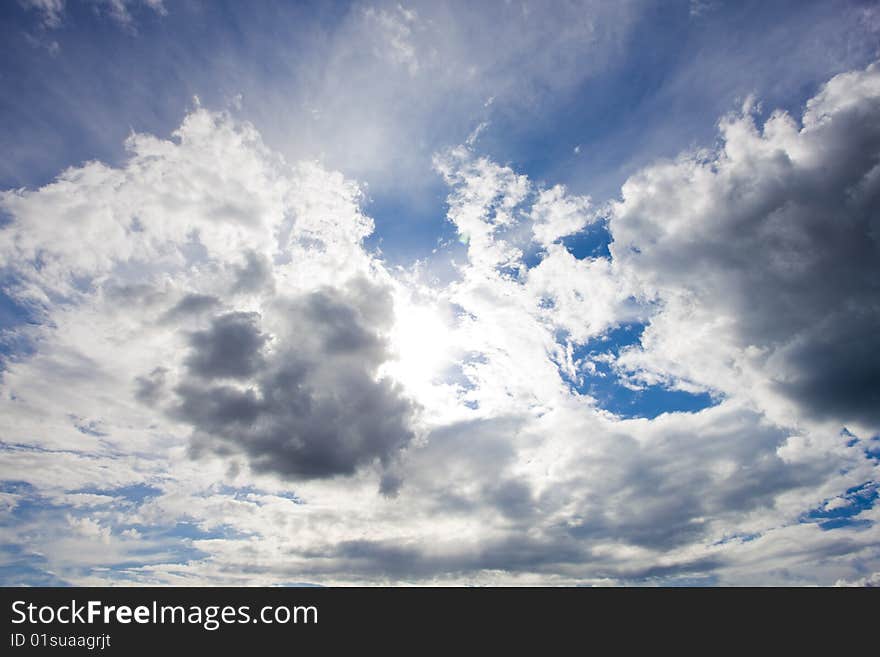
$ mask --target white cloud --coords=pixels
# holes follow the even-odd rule
[[[575,197],[567,196],[564,186],[557,185],[547,190],[543,190],[532,209],[533,232],[537,242],[544,246],[548,246],[560,238],[579,232],[588,224],[596,220],[592,212],[589,197]]]
[[[85,2],[92,5],[99,11],[104,11],[113,19],[121,25],[129,28],[133,26],[133,19],[130,8],[134,6],[144,5],[160,16],[168,15],[163,0],[85,0]],[[41,15],[43,27],[51,29],[59,28],[63,24],[67,0],[19,0],[26,8],[38,11]]]
[[[385,48],[384,53],[380,50],[380,54],[385,54],[393,63],[405,66],[411,75],[416,75],[419,70],[419,61],[415,46],[412,40],[413,30],[419,28],[418,14],[399,5],[388,9],[370,7],[364,10],[364,17],[368,26],[375,28],[378,34],[380,45]]]
[[[864,453],[872,412],[859,404],[814,404],[804,389],[784,386],[803,379],[840,383],[812,353],[843,326],[857,335],[877,317],[870,293],[873,260],[860,259],[875,241],[877,71],[873,68],[834,79],[808,106],[802,126],[777,113],[759,130],[749,115],[725,119],[723,148],[651,166],[629,180],[610,211],[611,257],[575,258],[558,240],[596,224],[599,216],[588,200],[559,187],[544,188],[464,146],[440,153],[434,163],[449,186],[448,217],[462,244],[452,246],[454,276],[442,283],[419,269],[393,270],[363,246],[373,227],[357,184],[314,163],[289,164],[266,146],[253,127],[199,107],[169,140],[132,134],[129,159],[117,168],[93,162],[67,170],[43,189],[4,191],[0,203],[13,220],[0,231],[0,263],[15,284],[7,291],[41,313],[41,323],[13,329],[34,351],[7,362],[0,390],[0,478],[11,483],[1,502],[16,521],[1,528],[2,543],[19,546],[37,567],[73,583],[471,582],[476,583],[602,583],[668,581],[687,576],[725,583],[826,583],[854,580],[879,567],[877,506],[856,514],[862,525],[824,531],[821,516],[852,506],[851,490],[877,479],[877,464]],[[653,419],[621,419],[571,387],[589,371],[575,349],[632,320],[649,324],[637,348],[603,357],[635,380],[723,391],[718,404],[697,413],[665,413]],[[377,399],[407,413],[363,414],[406,424],[406,439],[376,442],[368,430],[346,434],[334,417],[357,426],[357,402],[373,408]],[[350,437],[341,461],[319,461],[297,422],[342,408],[322,424],[330,440]],[[842,342],[846,364],[861,344]],[[221,392],[228,406],[207,403]]]
[[[60,26],[64,10],[65,0],[20,0],[22,5],[27,8],[39,11],[42,16],[42,22],[45,27],[50,28],[55,28]]]

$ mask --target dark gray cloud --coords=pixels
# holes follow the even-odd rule
[[[724,150],[707,158],[706,153],[649,168],[628,181],[610,224],[616,242],[611,246],[615,260],[650,283],[668,303],[680,295],[703,310],[730,321],[739,348],[756,347],[767,355],[767,374],[781,392],[814,416],[880,426],[880,159],[880,66],[874,65],[865,70],[837,77],[809,102],[801,125],[779,113],[755,129],[747,118],[725,123]]]
[[[451,535],[448,546],[429,545],[401,547],[388,543],[353,542],[340,547],[338,568],[373,576],[428,577],[498,568],[510,572],[549,572],[577,577],[588,571],[591,576],[630,580],[666,580],[689,574],[711,572],[720,562],[688,559],[655,569],[650,558],[638,565],[619,559],[605,549],[594,554],[594,548],[612,543],[634,546],[656,555],[719,539],[718,526],[735,527],[750,514],[772,508],[780,494],[797,490],[812,490],[840,470],[844,461],[836,458],[794,463],[786,462],[779,453],[791,433],[764,421],[757,412],[719,406],[698,417],[685,415],[663,417],[650,425],[637,421],[623,423],[606,432],[574,416],[559,427],[573,441],[584,441],[590,447],[570,461],[560,454],[553,486],[541,485],[540,479],[525,477],[517,469],[524,456],[517,446],[529,445],[529,423],[514,417],[456,423],[431,432],[426,444],[408,452],[406,462],[407,485],[400,493],[403,502],[417,499],[440,519],[480,518],[484,526],[495,528],[492,539],[464,546]]]
[[[275,313],[280,319],[271,342],[261,328],[261,316],[255,313],[230,313],[214,318],[209,329],[192,334],[186,374],[176,388],[177,401],[171,413],[193,426],[192,453],[245,453],[253,469],[293,478],[313,478],[352,474],[358,467],[376,462],[388,467],[414,436],[410,426],[415,407],[389,379],[377,379],[377,369],[388,357],[388,347],[380,332],[390,319],[391,299],[388,290],[358,279],[342,290],[326,289],[276,303]],[[400,480],[388,475],[382,482],[383,493],[392,494],[400,485]],[[237,386],[223,379],[238,379]]]
[[[245,255],[245,260],[242,265],[235,267],[235,281],[232,288],[232,293],[253,293],[261,291],[274,292],[274,280],[272,272],[272,263],[265,255],[249,250]]]
[[[338,559],[336,566],[341,570],[348,568],[362,576],[386,576],[396,578],[423,578],[467,574],[487,570],[539,572],[551,572],[584,563],[589,557],[585,546],[574,541],[557,541],[523,535],[512,535],[499,540],[491,540],[474,544],[464,541],[460,545],[442,550],[402,546],[392,541],[377,541],[369,540],[347,541],[328,548],[322,556]]]
[[[857,419],[875,427],[880,427],[880,312],[875,308],[867,307],[850,313],[838,323],[834,321],[820,323],[803,338],[795,341],[784,350],[783,375],[776,385],[783,393],[801,402],[810,414],[840,418],[845,422],[849,419]]]
[[[196,293],[190,293],[185,295],[170,309],[163,315],[163,320],[167,322],[172,322],[188,316],[198,315],[214,309],[220,305],[220,301],[216,296]]]
[[[410,453],[406,462],[409,493],[424,501],[435,513],[469,514],[476,511],[490,509],[506,516],[519,512],[521,520],[526,521],[534,510],[528,503],[532,496],[527,484],[513,477],[508,471],[516,461],[515,437],[522,429],[524,422],[523,418],[500,417],[489,419],[456,422],[436,429],[429,435],[426,443]]]
[[[144,283],[126,283],[108,282],[102,286],[103,293],[108,300],[120,305],[135,305],[148,306],[156,303],[162,299],[163,295],[161,291],[157,289],[152,285]]]
[[[465,540],[457,543],[452,535],[446,546],[432,545],[430,549],[420,546],[403,545],[391,540],[354,540],[326,546],[304,555],[316,559],[307,566],[310,576],[319,578],[323,575],[344,573],[355,578],[428,579],[438,577],[460,576],[470,577],[481,571],[495,571],[511,573],[537,573],[577,578],[588,572],[590,577],[605,578],[643,583],[647,581],[673,581],[685,575],[709,575],[724,563],[724,559],[704,557],[663,566],[657,565],[637,566],[617,563],[613,558],[592,553],[588,544],[562,534],[546,533],[539,538],[521,533],[475,544]]]
[[[152,406],[159,402],[163,394],[166,381],[167,368],[161,367],[157,367],[152,370],[149,375],[135,378],[135,398],[142,403]]]
[[[260,332],[260,317],[259,313],[231,312],[214,318],[208,330],[193,332],[190,337],[190,345],[192,349],[185,363],[190,373],[206,379],[225,377],[232,378],[245,378],[251,376],[261,367],[263,360],[262,349],[268,338]]]
[[[666,427],[658,426],[653,439],[645,444],[621,432],[597,440],[598,453],[578,464],[567,488],[577,492],[573,515],[567,521],[567,531],[583,541],[614,540],[656,550],[668,550],[703,540],[714,530],[711,522],[727,521],[731,525],[746,513],[771,506],[778,495],[801,487],[816,486],[834,473],[839,466],[835,460],[793,465],[785,462],[777,453],[788,437],[788,432],[762,422],[760,416],[752,412],[715,411],[704,423],[669,423]]]

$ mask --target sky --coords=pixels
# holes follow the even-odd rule
[[[880,9],[872,2],[577,1],[555,2],[231,2],[199,0],[13,0],[0,10],[0,585],[880,585],[880,88]]]

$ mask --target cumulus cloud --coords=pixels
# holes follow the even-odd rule
[[[376,380],[378,367],[390,357],[386,342],[378,331],[388,320],[391,301],[388,291],[359,278],[342,290],[322,289],[297,298],[276,300],[277,328],[266,354],[262,353],[269,338],[260,331],[260,316],[255,313],[230,313],[214,318],[209,329],[190,336],[191,354],[186,360],[186,373],[175,389],[178,399],[171,414],[194,427],[193,453],[212,451],[222,454],[238,450],[246,454],[255,470],[275,472],[294,479],[353,474],[357,467],[377,461],[387,467],[413,438],[412,424],[415,407],[389,379]],[[245,380],[244,388],[232,386],[223,379]],[[386,479],[382,485],[388,492],[394,488]]]
[[[586,197],[579,197],[567,195],[564,187],[559,184],[550,189],[543,190],[532,208],[533,233],[536,241],[546,247],[561,238],[581,231],[589,223],[596,220],[595,216],[590,210],[590,199]]]
[[[207,294],[190,293],[183,296],[164,316],[165,319],[172,322],[188,315],[195,315],[206,312],[221,304],[220,300],[215,296]]]
[[[410,426],[416,408],[391,381],[378,376],[378,369],[390,356],[386,336],[394,302],[360,241],[371,231],[371,222],[359,211],[357,186],[312,164],[290,168],[268,153],[251,127],[235,124],[228,116],[198,110],[189,116],[172,142],[137,134],[130,139],[131,158],[123,170],[91,162],[39,191],[7,191],[2,199],[14,219],[3,232],[3,264],[9,274],[9,294],[56,317],[66,309],[69,327],[23,327],[61,350],[59,343],[69,338],[66,358],[87,367],[106,368],[108,379],[127,378],[135,399],[151,407],[161,407],[193,430],[194,453],[238,451],[257,469],[308,478],[350,473],[374,460],[387,466],[414,435]],[[83,315],[101,316],[116,324],[126,344],[140,343],[114,366],[108,352],[122,346],[110,344],[100,335],[82,341]],[[58,220],[79,238],[76,249],[58,235]],[[284,281],[285,295],[276,294],[275,280]],[[226,167],[215,167],[217,153],[223,153]],[[57,356],[45,365],[62,370]]]
[[[751,386],[745,380],[750,371],[761,378],[759,395],[782,394],[807,415],[875,428],[879,427],[880,361],[870,354],[877,352],[880,323],[880,232],[878,198],[880,151],[880,68],[874,64],[867,69],[834,77],[807,105],[801,122],[782,112],[774,112],[760,127],[750,112],[730,116],[721,122],[722,145],[719,149],[685,154],[675,160],[649,167],[627,181],[611,215],[612,253],[617,267],[636,276],[646,292],[664,305],[639,348],[628,353],[621,364],[635,370],[660,372],[728,390]],[[700,358],[688,358],[686,352],[698,344],[705,350]],[[686,347],[679,338],[683,332],[691,336],[692,344]]]
[[[135,378],[135,398],[142,403],[150,405],[155,405],[162,395],[165,382],[165,378],[168,370],[162,367],[157,367],[145,376],[139,376]]]
[[[210,329],[193,333],[189,339],[192,352],[185,362],[189,373],[205,379],[220,378],[246,378],[255,373],[262,363],[261,350],[267,339],[260,331],[258,325],[259,317],[257,313],[232,312],[213,318]]]

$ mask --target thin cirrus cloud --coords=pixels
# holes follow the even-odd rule
[[[162,0],[87,0],[97,11],[104,12],[114,20],[124,26],[132,26],[133,20],[130,7],[140,5],[150,9],[160,15],[166,15],[167,11]],[[25,8],[35,11],[39,14],[43,27],[49,29],[56,29],[62,26],[65,18],[67,0],[19,0]]]
[[[878,199],[880,68],[875,63],[830,77],[798,112],[763,113],[752,100],[720,119],[717,141],[638,168],[612,199],[594,198],[495,158],[473,138],[432,150],[429,166],[444,189],[445,237],[430,258],[392,265],[370,242],[378,232],[364,188],[353,176],[312,160],[286,159],[257,126],[228,112],[194,107],[169,139],[132,132],[120,163],[90,162],[67,168],[46,186],[2,191],[0,241],[4,299],[13,319],[4,330],[0,439],[3,581],[11,583],[269,584],[283,582],[350,583],[614,584],[629,583],[792,584],[868,583],[880,569],[877,522],[878,466]],[[402,76],[417,77],[433,64],[425,13],[379,6],[357,16],[390,35],[374,53]],[[674,393],[695,401],[688,411],[639,401]],[[635,400],[625,412],[604,395]]]

